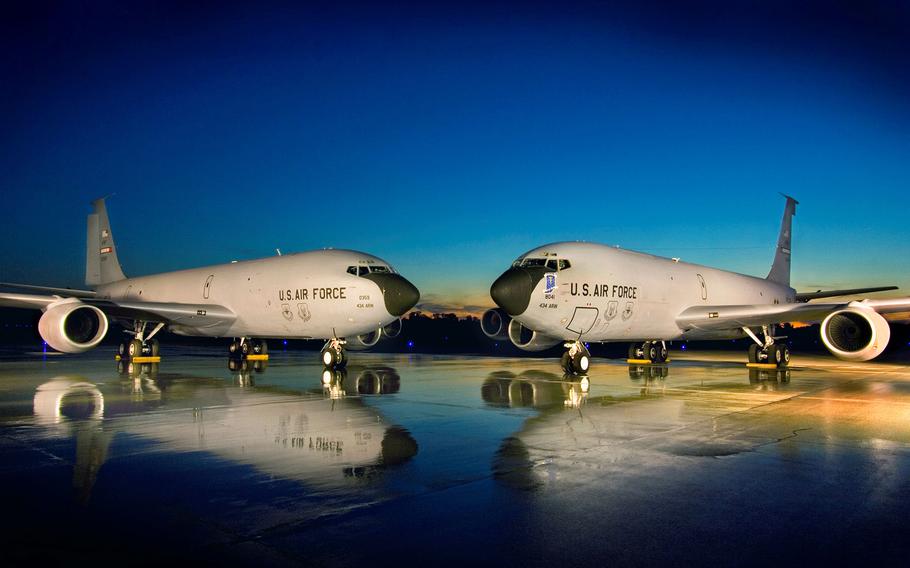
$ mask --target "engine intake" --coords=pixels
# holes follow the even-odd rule
[[[525,327],[521,323],[516,320],[511,320],[508,326],[508,334],[509,338],[516,347],[526,351],[543,351],[560,343],[560,339],[545,335]]]
[[[367,349],[376,345],[382,337],[382,329],[381,327],[367,333],[352,337],[347,339],[346,347],[355,351]]]
[[[512,320],[502,309],[494,308],[484,312],[481,318],[481,328],[484,334],[491,339],[500,340],[505,340],[509,338],[509,326]]]
[[[65,300],[51,305],[41,317],[38,326],[39,332],[44,341],[55,350],[66,353],[80,353],[96,347],[106,335],[109,325],[107,316],[98,308],[84,303],[78,300]]]
[[[820,330],[822,340],[826,347],[838,358],[851,361],[865,361],[870,360],[880,355],[887,345],[890,339],[890,325],[880,314],[868,308],[852,307],[830,313],[823,321]]]

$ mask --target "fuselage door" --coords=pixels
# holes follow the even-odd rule
[[[204,285],[203,292],[203,299],[209,299],[210,295],[211,287],[214,277],[214,275],[209,275],[206,280]]]

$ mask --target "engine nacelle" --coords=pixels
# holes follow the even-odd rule
[[[505,340],[509,338],[509,327],[512,320],[502,309],[495,308],[485,311],[481,318],[481,328],[484,334],[491,339],[500,340]]]
[[[381,338],[383,329],[381,327],[367,333],[352,337],[347,339],[346,343],[346,347],[351,350],[357,351],[367,349],[376,345]]]
[[[833,312],[826,317],[821,324],[820,331],[822,341],[828,350],[838,358],[851,361],[865,361],[873,359],[882,353],[890,339],[890,327],[887,321],[873,309],[849,306],[845,309]]]
[[[102,340],[108,331],[109,324],[107,316],[99,309],[75,299],[68,299],[50,305],[39,320],[38,329],[41,336],[45,342],[55,350],[66,353],[80,353],[96,347]]]
[[[399,336],[403,328],[403,323],[400,317],[393,322],[387,325],[382,328],[382,334],[389,338],[395,338]]]
[[[542,351],[561,343],[560,339],[544,335],[536,331],[528,329],[516,320],[511,320],[508,327],[508,335],[513,344],[519,348],[526,351]]]

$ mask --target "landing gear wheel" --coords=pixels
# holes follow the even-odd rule
[[[748,363],[759,363],[759,358],[758,354],[760,349],[758,345],[753,343],[749,346],[748,351]]]
[[[128,356],[127,351],[127,345],[125,342],[121,342],[118,347],[118,355],[122,358],[126,357]]]
[[[565,373],[572,374],[572,361],[570,356],[568,352],[564,352],[561,358],[560,363],[561,367]]]
[[[253,340],[246,340],[241,344],[240,349],[241,352],[244,357],[249,355],[253,353],[254,346],[253,345]]]
[[[786,345],[780,344],[776,344],[771,347],[771,355],[773,363],[778,367],[785,367],[788,365],[790,357],[789,349]]]
[[[639,352],[639,346],[633,343],[629,345],[628,352],[628,359],[640,359]]]
[[[321,359],[323,364],[326,369],[343,369],[346,365],[346,358],[343,349],[337,349],[331,346],[326,346],[321,353]]]
[[[666,361],[668,356],[668,351],[664,342],[662,341],[648,342],[647,358],[653,363],[662,363]]]
[[[579,350],[572,359],[572,367],[577,374],[583,374],[588,372],[590,365],[590,357],[588,352]]]
[[[229,354],[232,356],[236,356],[240,354],[240,343],[237,341],[232,341],[229,346]]]
[[[127,352],[130,358],[141,356],[142,352],[142,343],[137,339],[133,339],[135,340],[130,341],[127,347]]]
[[[157,339],[153,339],[148,343],[149,345],[150,355],[154,357],[159,356],[160,352],[160,345]]]
[[[254,346],[254,352],[258,354],[262,354],[263,355],[268,354],[268,346],[266,340],[257,340]]]

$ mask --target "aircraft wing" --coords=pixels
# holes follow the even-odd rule
[[[681,329],[723,330],[774,324],[795,322],[816,323],[821,321],[832,312],[850,307],[870,309],[882,314],[906,312],[910,311],[910,297],[904,298],[876,300],[868,300],[840,303],[810,303],[739,305],[693,306],[680,313],[675,320]]]
[[[163,322],[171,326],[213,330],[213,328],[222,328],[226,330],[236,318],[236,314],[223,306],[207,304],[191,304],[160,302],[151,302],[131,300],[118,300],[82,297],[77,299],[82,303],[95,306],[111,318],[137,319],[152,322]],[[0,306],[43,310],[55,302],[66,299],[65,296],[10,293],[0,292]]]

